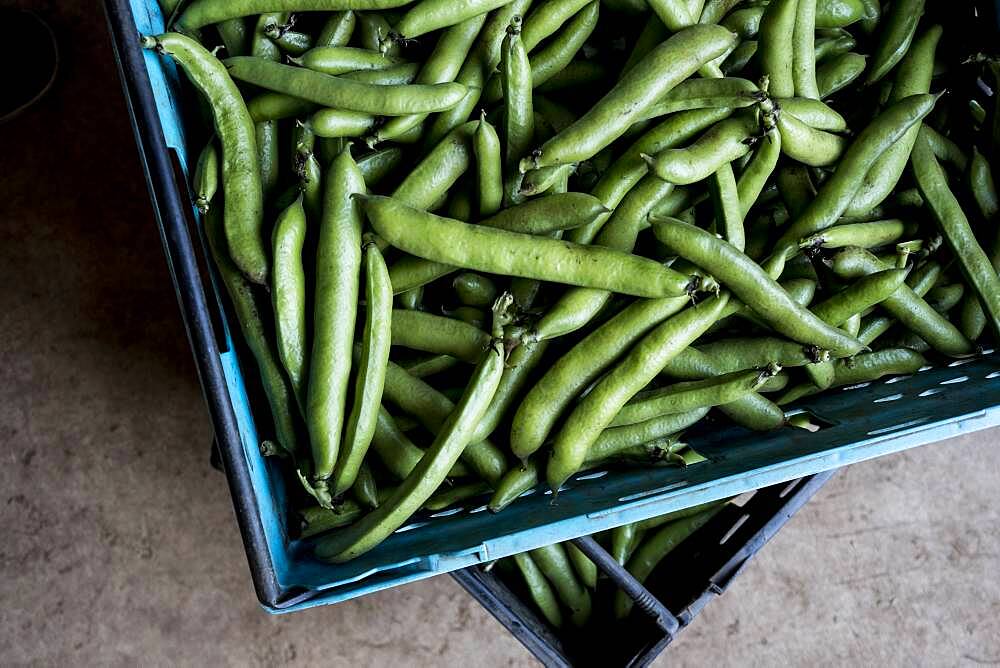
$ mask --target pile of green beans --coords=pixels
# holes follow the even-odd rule
[[[923,0],[897,0],[882,9],[875,0],[618,0],[193,0],[171,10],[170,33],[142,37],[142,46],[174,59],[203,98],[211,126],[196,143],[191,192],[274,417],[263,451],[285,458],[318,506],[305,511],[319,558],[341,562],[371,549],[421,510],[433,512],[486,493],[496,513],[544,479],[556,494],[578,472],[594,467],[684,464],[671,447],[683,430],[707,417],[762,431],[786,427],[785,404],[830,388],[915,371],[936,359],[973,355],[1000,332],[1000,204],[989,163],[1000,147],[999,113],[975,91],[997,88],[1000,64],[989,55],[963,53],[962,35],[949,35]],[[571,614],[585,614],[577,591]]]

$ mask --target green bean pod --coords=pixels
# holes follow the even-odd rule
[[[317,106],[313,103],[293,96],[280,93],[264,92],[250,99],[247,104],[247,108],[253,120],[257,123],[267,121],[298,117],[311,112]]]
[[[591,601],[590,596],[586,588],[580,584],[575,575],[569,559],[563,546],[559,543],[532,550],[529,554],[555,590],[560,600],[571,612],[570,619],[574,626],[581,627],[588,621],[591,613]]]
[[[923,264],[911,272],[906,282],[916,296],[923,298],[939,280],[943,271],[939,263],[931,261]],[[867,347],[896,323],[895,318],[889,315],[873,314],[863,320],[857,336]]]
[[[725,53],[735,46],[736,36],[720,26],[696,25],[679,32],[658,46],[621,78],[610,91],[571,126],[543,144],[534,154],[520,163],[521,171],[587,160],[626,132],[633,123],[640,119],[644,110],[653,104],[672,88],[689,77],[701,66]]]
[[[332,108],[388,116],[393,116],[443,111],[458,103],[465,94],[465,87],[457,83],[400,85],[372,85],[293,66],[252,57],[237,57],[225,60],[224,64],[232,78],[276,92],[288,94]]]
[[[957,328],[935,311],[907,285],[903,285],[892,295],[882,302],[882,306],[901,323],[926,341],[936,350],[948,356],[961,357],[973,353],[973,346]],[[854,278],[882,271],[891,268],[867,251],[859,248],[849,248],[841,251],[833,258],[832,267],[837,275],[847,278]]]
[[[529,553],[520,553],[512,556],[520,571],[532,600],[550,625],[557,629],[561,628],[563,624],[562,614],[555,593]]]
[[[472,138],[479,122],[473,121],[464,124],[455,129],[432,149],[415,167],[410,170],[406,177],[392,193],[392,197],[416,208],[429,209],[435,201],[448,193],[459,177],[469,169],[473,159]]]
[[[534,7],[525,19],[522,32],[522,42],[529,53],[541,42],[557,32],[559,28],[590,3],[592,0],[543,0]]]
[[[1000,278],[989,257],[980,245],[960,204],[948,185],[946,174],[934,155],[922,128],[910,156],[914,175],[920,190],[939,225],[945,239],[952,249],[960,267],[970,286],[976,292],[990,326],[995,335],[1000,336]]]
[[[449,415],[454,409],[454,403],[447,397],[423,381],[412,376],[399,366],[390,361],[387,366],[384,394],[385,398],[398,406],[416,419],[429,431],[436,434],[440,432]],[[506,462],[502,452],[495,445],[484,440],[479,442],[472,442],[462,453],[463,461],[480,477],[488,482],[492,483],[499,479],[506,467]]]
[[[480,481],[457,485],[450,485],[446,482],[442,486],[442,490],[435,493],[423,506],[424,510],[432,512],[440,511],[473,498],[491,492],[490,484]]]
[[[448,472],[470,443],[473,429],[485,411],[499,383],[503,368],[503,353],[499,343],[511,299],[500,299],[494,310],[493,336],[496,343],[485,351],[458,403],[442,425],[433,443],[410,474],[391,497],[357,523],[317,543],[315,554],[318,559],[339,563],[349,560],[370,550],[387,538],[427,501],[447,476]]]
[[[612,545],[610,553],[615,560],[620,564],[624,566],[633,553],[644,533],[638,526],[638,522],[627,524],[612,529],[611,534]]]
[[[608,426],[617,427],[638,423],[664,415],[684,412],[698,408],[718,406],[739,399],[760,388],[767,379],[777,374],[781,368],[777,366],[771,366],[761,370],[741,371],[704,380],[684,382],[638,394],[624,406]]]
[[[271,294],[274,311],[275,335],[279,354],[300,407],[305,407],[305,397],[308,349],[306,318],[306,282],[302,255],[307,227],[302,195],[278,216],[272,235],[273,263]]]
[[[937,96],[924,94],[910,96],[890,106],[872,121],[855,139],[845,153],[833,175],[823,183],[816,196],[782,235],[776,244],[775,255],[782,255],[795,247],[802,238],[830,227],[843,213],[849,205],[868,171],[882,153],[900,139],[908,129],[919,122],[933,109]]]
[[[857,353],[861,347],[855,339],[821,321],[789,297],[787,292],[759,266],[731,245],[698,228],[673,219],[652,219],[654,233],[659,240],[685,258],[712,274],[724,285],[730,288],[739,299],[747,304],[775,330],[796,341],[829,350],[838,356],[848,356]]]
[[[777,120],[777,126],[782,135],[781,150],[785,155],[794,160],[813,167],[821,167],[833,165],[841,158],[847,142],[844,138],[834,134],[813,128],[800,120],[790,113],[781,113]]]
[[[861,20],[867,14],[862,0],[817,0],[816,9],[816,28],[823,29],[843,28]]]
[[[411,39],[439,29],[449,27],[508,4],[511,0],[463,0],[459,3],[452,0],[418,0],[394,26],[389,38],[397,40]]]
[[[210,203],[218,188],[219,173],[218,156],[213,137],[206,145],[199,155],[196,165],[193,179],[195,194],[195,205],[202,214],[208,213]]]
[[[371,446],[377,456],[389,473],[399,480],[404,480],[412,471],[425,453],[421,448],[413,444],[400,427],[396,419],[381,406],[378,410],[376,424]],[[470,474],[465,465],[462,461],[454,464],[447,477],[462,477]],[[398,422],[403,422],[401,417]]]
[[[249,50],[249,35],[247,34],[246,21],[241,17],[220,22],[216,27],[228,55],[232,56],[245,55]]]
[[[287,23],[291,14],[286,12],[262,13],[258,18],[251,39],[251,46],[250,55],[263,58],[277,62],[281,60],[282,53],[277,44],[265,34],[269,26]]]
[[[479,225],[527,234],[543,235],[562,230],[570,230],[606,217],[609,212],[596,197],[584,193],[566,192],[538,197],[508,208],[486,219],[479,221]]]
[[[366,463],[362,462],[360,469],[353,484],[350,488],[353,496],[360,505],[373,509],[379,507],[379,493],[376,481],[370,469]]]
[[[600,373],[642,336],[662,321],[678,312],[689,303],[686,297],[638,301],[593,331],[548,368],[546,372],[527,393],[514,415],[511,427],[510,442],[512,452],[522,460],[540,448],[562,413],[587,385],[594,381]]]
[[[432,123],[425,140],[428,146],[435,144],[454,129],[469,120],[480,101],[487,79],[496,69],[500,60],[500,48],[507,29],[513,16],[518,15],[522,16],[533,0],[514,0],[490,14],[480,33],[475,45],[467,56],[454,81],[467,86],[467,93],[459,103],[449,110],[438,115]]]
[[[358,159],[357,164],[369,189],[376,187],[391,173],[402,164],[403,156],[403,150],[397,147],[390,147],[374,151]]]
[[[354,47],[341,46],[339,47],[318,47],[308,50],[299,57],[290,60],[296,64],[314,71],[331,75],[336,75],[352,72],[367,70],[383,70],[406,62],[403,58],[384,55],[378,51]]]
[[[908,50],[915,35],[919,21],[924,12],[925,0],[898,0],[890,5],[888,12],[883,21],[883,29],[879,34],[870,69],[865,84],[871,85],[879,81],[901,60]]]
[[[203,218],[204,230],[215,265],[233,305],[235,314],[245,341],[257,364],[261,381],[271,412],[278,444],[286,452],[294,456],[298,454],[298,438],[294,413],[295,396],[260,316],[266,306],[259,303],[252,285],[234,264],[226,248],[225,233],[218,208],[213,208]]]
[[[484,217],[495,215],[500,209],[504,193],[502,162],[502,151],[500,141],[496,131],[491,124],[487,122],[484,111],[481,117],[473,138],[473,150],[476,160],[476,170],[479,216]]]
[[[914,373],[927,365],[927,360],[918,352],[905,349],[886,349],[859,355],[851,359],[838,361],[835,366],[835,377],[833,386],[838,387],[876,380],[887,375],[894,375]]]
[[[593,246],[626,252],[633,250],[642,224],[648,216],[654,205],[669,194],[674,185],[649,174],[631,191],[614,211],[608,221],[593,240]],[[549,339],[577,330],[590,322],[610,299],[612,291],[582,287],[566,291],[549,309],[535,327],[535,336],[540,339]]]
[[[289,25],[282,25],[270,24],[265,29],[265,35],[273,41],[281,50],[290,57],[295,57],[300,56],[314,47],[314,39],[312,35],[298,31],[291,30]]]
[[[907,164],[920,128],[915,125],[908,130],[900,140],[888,148],[868,172],[844,215],[848,216],[863,215],[882,203],[899,181]],[[929,92],[933,70],[936,48],[942,34],[941,26],[932,26],[915,41],[900,64],[894,79],[890,101],[897,101],[914,94]]]
[[[487,17],[485,13],[465,20],[443,31],[433,50],[421,67],[416,83],[421,84],[440,84],[454,81],[483,27]],[[390,119],[383,127],[379,128],[369,140],[370,146],[383,141],[399,138],[408,131],[419,127],[429,115],[417,114]]]
[[[335,47],[346,46],[350,41],[357,23],[357,17],[354,11],[349,10],[331,12],[321,28],[316,40],[316,47]]]
[[[494,493],[489,502],[488,509],[493,513],[500,512],[521,495],[538,484],[540,473],[540,468],[535,458],[530,458],[516,464],[503,475],[496,485]]]
[[[638,296],[655,297],[687,294],[690,279],[651,260],[603,247],[578,245],[547,238],[470,225],[417,210],[391,198],[364,195],[361,199],[374,229],[393,246],[412,254],[432,261],[482,272],[557,282],[618,292]],[[592,269],[595,265],[602,267],[598,273]]]
[[[390,349],[392,313],[392,295],[387,268],[380,252],[375,244],[369,243],[364,249],[366,315],[362,339],[362,349],[355,381],[351,410],[344,431],[344,444],[333,472],[330,484],[334,496],[339,496],[353,486],[375,433],[385,380],[385,369]]]
[[[521,16],[514,16],[501,46],[500,77],[503,101],[502,135],[505,182],[505,199],[508,203],[512,200],[516,183],[517,163],[530,149],[534,135],[534,121],[533,114],[531,68],[527,53],[520,38]]]
[[[365,510],[353,499],[342,499],[337,505],[329,509],[317,505],[299,511],[301,522],[301,538],[306,539],[334,529],[346,526],[356,521],[364,514]]]
[[[857,43],[854,37],[845,32],[842,36],[822,38],[815,41],[815,59],[818,64],[830,58],[838,56],[851,51],[857,47]]]
[[[222,152],[221,173],[225,205],[224,222],[229,251],[235,263],[253,283],[265,284],[268,276],[268,257],[262,232],[263,222],[263,193],[255,137],[255,127],[238,90],[220,62],[193,39],[176,33],[166,33],[155,37],[144,36],[141,43],[144,48],[170,55],[186,73],[191,81],[209,103]]]
[[[667,118],[640,137],[604,172],[591,191],[608,209],[614,210],[628,193],[649,171],[642,154],[653,154],[682,144],[731,114],[732,110],[728,108],[720,108],[682,112]],[[606,216],[570,232],[568,239],[576,243],[590,243],[606,220]]]
[[[415,361],[403,364],[406,371],[411,375],[418,378],[424,378],[447,370],[454,367],[459,363],[459,359],[446,355],[433,355],[427,357],[421,358]]]
[[[572,543],[565,544],[567,554],[572,564],[577,575],[584,586],[592,590],[597,588],[597,584],[598,572],[595,564],[581,551]]]
[[[811,308],[814,314],[825,322],[834,326],[842,326],[851,318],[882,302],[903,285],[908,272],[900,269],[889,269],[862,277],[843,290]]]
[[[766,131],[763,137],[757,142],[755,151],[750,161],[741,173],[736,185],[740,208],[741,222],[745,219],[754,205],[759,199],[777,165],[782,150],[782,138],[778,128],[774,127]],[[734,244],[741,250],[745,250],[745,239],[742,245]]]
[[[765,10],[765,6],[751,6],[749,7],[736,9],[728,14],[719,24],[737,34],[741,41],[755,38],[757,36],[761,19]]]
[[[775,0],[769,3],[761,20],[759,32],[761,70],[769,80],[769,93],[779,98],[793,97],[795,93],[794,62],[792,55],[794,51],[793,40],[797,15],[798,0]]]
[[[233,2],[229,0],[195,0],[188,4],[176,21],[177,29],[184,31],[193,31],[204,26],[239,17],[255,15],[270,11],[278,12],[293,11],[297,12],[351,10],[358,9],[379,11],[407,5],[410,0],[249,0],[245,2]]]
[[[867,61],[866,56],[852,52],[848,52],[832,58],[821,64],[816,71],[817,85],[820,98],[825,99],[845,88],[856,80],[865,70]]]
[[[489,334],[462,321],[419,311],[397,309],[392,312],[391,340],[393,345],[439,354],[446,354],[471,363],[475,363],[482,357],[482,352],[489,343],[490,339]]]
[[[306,413],[314,459],[313,485],[319,491],[325,486],[336,465],[343,429],[351,365],[351,359],[362,262],[361,243],[362,216],[359,204],[352,196],[366,191],[364,181],[347,147],[331,164],[323,195],[322,218],[319,225],[314,300],[313,338]]]
[[[646,385],[674,357],[700,336],[717,318],[729,299],[728,293],[721,293],[681,312],[659,325],[641,339],[611,371],[576,406],[555,438],[552,456],[548,463],[546,475],[551,489],[556,492],[565,480],[582,466],[588,450],[628,400]]]
[[[847,122],[841,114],[820,100],[800,97],[796,98],[788,98],[777,101],[783,113],[794,115],[796,119],[817,130],[824,130],[830,132],[842,132],[847,130]]]
[[[389,269],[394,294],[400,294],[419,287],[457,271],[457,267],[450,264],[429,261],[419,257],[405,256],[394,263]]]
[[[745,249],[745,234],[743,224],[743,214],[736,180],[731,164],[726,163],[709,178],[709,187],[713,202],[716,228],[721,231],[724,238],[735,247],[741,250]]]
[[[747,107],[757,103],[758,88],[754,83],[745,79],[729,77],[718,79],[690,79],[680,84],[667,93],[661,100],[649,108],[644,115],[644,120],[693,109],[718,108],[738,108]]]
[[[975,146],[970,163],[969,186],[978,209],[983,218],[991,223],[995,223],[1000,212],[1000,204],[989,163]],[[966,337],[974,341],[980,337],[986,325],[986,316],[976,294],[969,293],[964,297],[959,316],[960,328]],[[995,271],[1000,272],[1000,229],[998,229],[987,251]]]
[[[366,113],[329,108],[316,111],[309,119],[308,124],[317,137],[333,138],[348,137],[346,138],[360,137],[373,128],[377,121],[376,116]]]
[[[816,27],[817,0],[798,0],[792,42],[792,72],[795,94],[800,97],[815,99],[820,97],[816,79],[815,35]]]
[[[865,248],[875,248],[891,244],[897,241],[907,234],[912,234],[915,230],[915,225],[903,221],[899,219],[888,219],[852,224],[838,225],[824,230],[802,240],[799,245],[805,249],[816,248],[833,249],[854,246]]]
[[[361,70],[349,72],[337,76],[341,79],[352,81],[363,84],[383,86],[395,85],[400,86],[412,84],[416,81],[420,67],[418,63],[405,63],[378,70]]]
[[[758,130],[756,120],[751,116],[741,116],[721,121],[711,128],[688,147],[664,149],[654,156],[642,155],[643,159],[648,163],[650,171],[663,180],[674,184],[683,185],[695,183],[707,178],[723,165],[731,162],[747,154]]]
[[[726,57],[721,66],[721,70],[726,77],[730,77],[742,73],[754,58],[758,52],[759,44],[756,40],[744,41]]]

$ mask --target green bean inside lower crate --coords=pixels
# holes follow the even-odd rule
[[[332,3],[315,0],[192,0],[174,18],[178,32],[142,37],[142,46],[176,62],[205,102],[205,132],[193,130],[191,195],[252,361],[274,419],[257,421],[263,453],[278,456],[310,496],[301,535],[318,540],[317,557],[339,562],[363,554],[412,520],[477,504],[500,513],[544,480],[555,494],[574,494],[582,471],[615,477],[624,466],[714,466],[696,453],[706,429],[789,429],[784,409],[824,392],[973,355],[1000,337],[1000,207],[991,162],[1000,150],[996,98],[974,92],[1000,85],[997,59],[955,52],[962,39],[938,7],[923,0],[772,0],[768,3],[481,0],[354,0]],[[512,562],[541,612],[553,626],[585,623],[592,607],[593,565],[564,545],[520,556]],[[668,524],[615,530],[611,543],[617,556],[640,576],[717,507]],[[614,612],[625,615],[629,601],[618,597]]]

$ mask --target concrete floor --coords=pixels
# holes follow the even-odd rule
[[[223,479],[206,465],[211,434],[148,203],[100,9],[96,5],[52,0],[30,3],[48,13],[64,41],[64,70],[55,93],[29,115],[0,128],[3,165],[0,198],[0,429],[6,465],[0,471],[0,665],[409,665],[532,666],[531,656],[447,576],[327,608],[281,617],[268,617],[256,605]],[[863,464],[840,473],[659,661],[659,665],[1000,665],[1000,505],[994,493],[1000,476],[1000,432],[993,431]]]

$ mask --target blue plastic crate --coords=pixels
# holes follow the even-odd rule
[[[310,558],[310,544],[290,539],[283,476],[277,464],[262,458],[247,389],[218,293],[198,264],[202,252],[199,234],[188,224],[196,215],[186,188],[188,160],[182,100],[193,93],[182,86],[171,61],[139,48],[137,33],[161,33],[165,22],[155,0],[107,0],[107,10],[116,54],[167,257],[215,429],[258,596],[268,610],[280,612],[333,603],[627,523],[1000,424],[1000,357],[991,353],[916,374],[826,393],[801,404],[826,427],[814,434],[794,428],[761,435],[730,426],[701,433],[693,443],[709,462],[683,469],[661,468],[617,472],[593,471],[573,477],[555,505],[541,489],[530,493],[496,516],[487,512],[484,505],[423,517],[403,527],[378,548],[346,564],[328,565]]]

